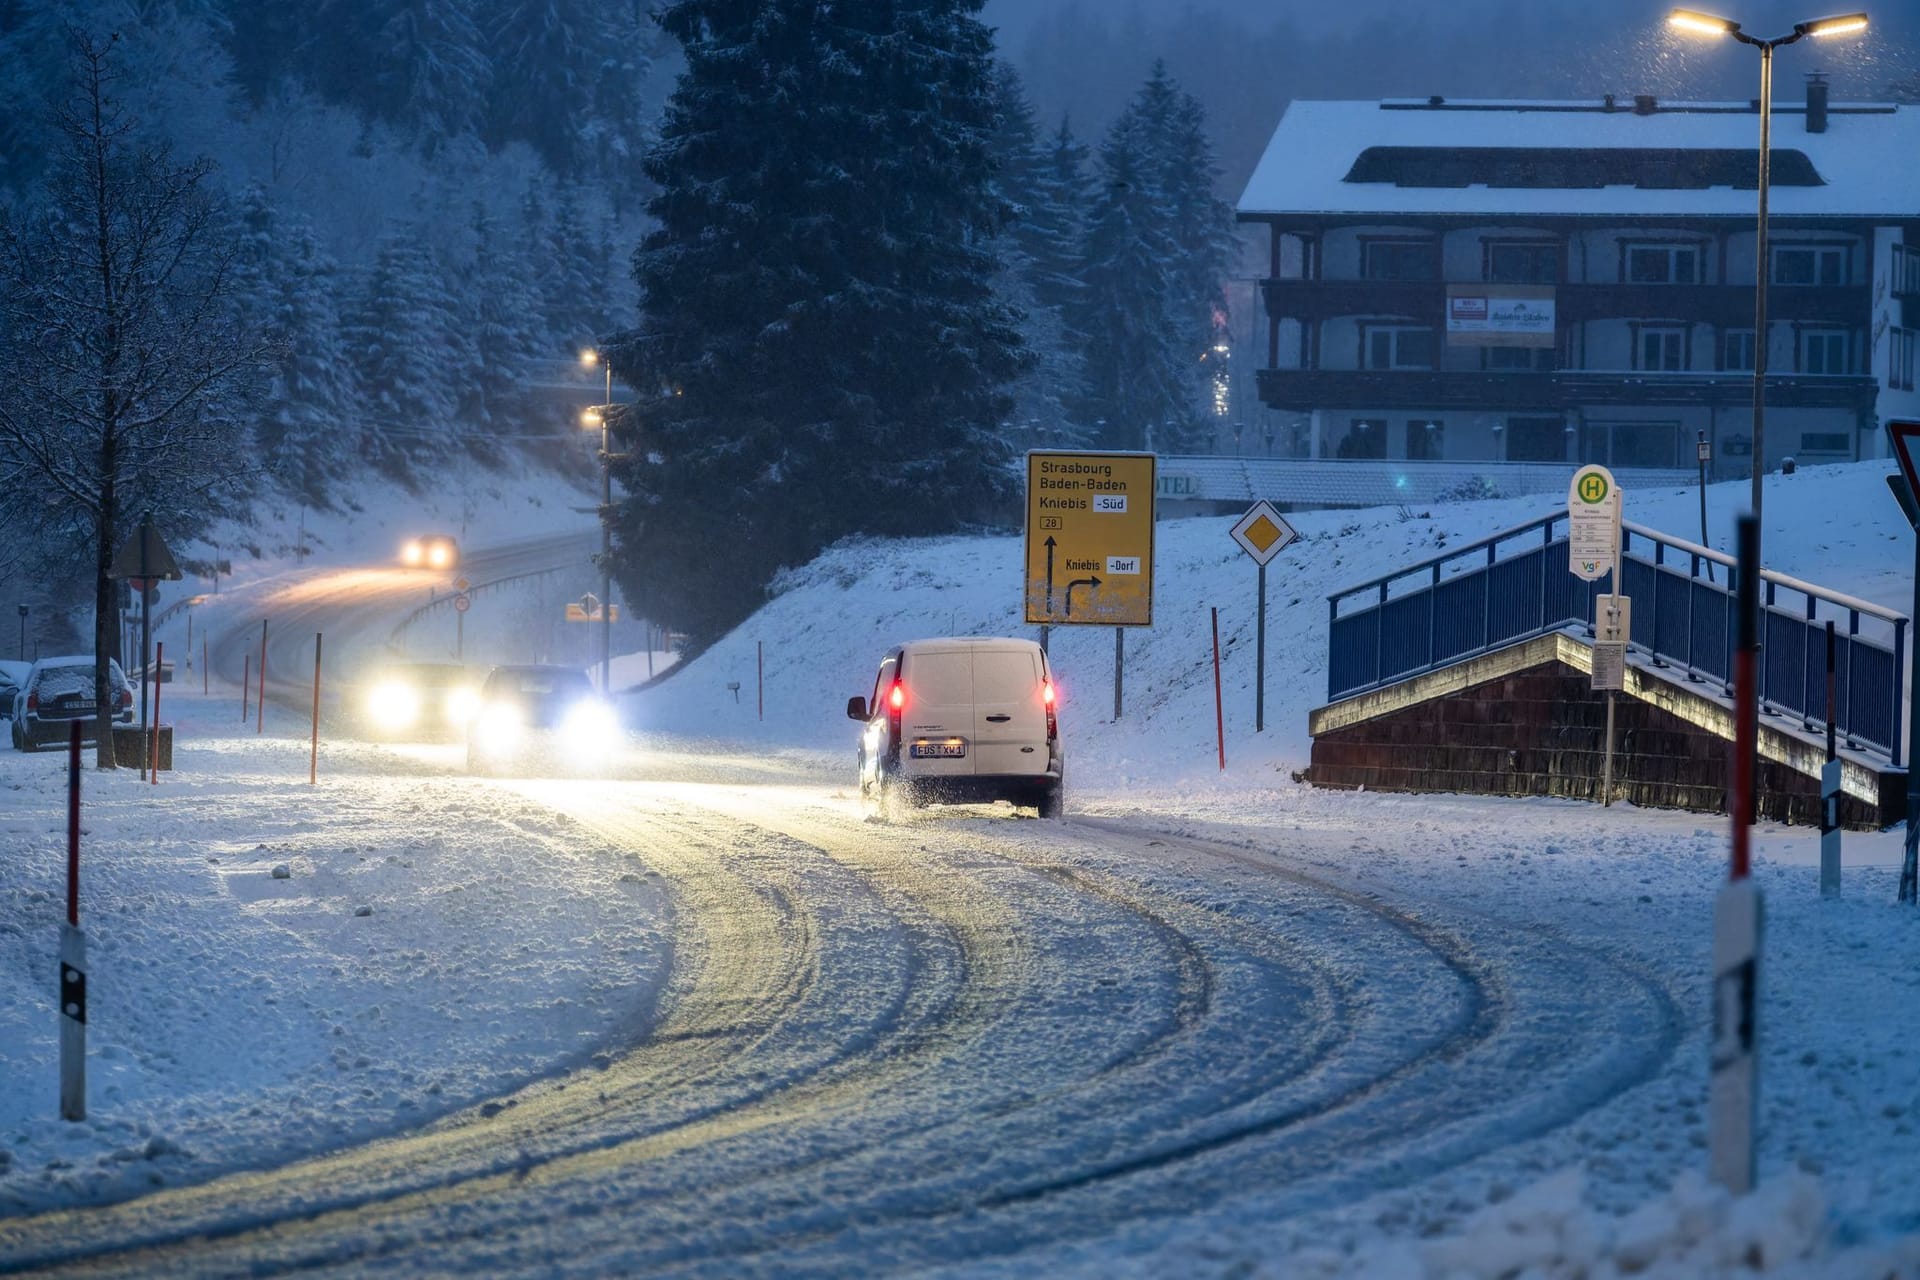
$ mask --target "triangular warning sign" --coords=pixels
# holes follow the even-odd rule
[[[150,518],[142,519],[139,529],[124,542],[114,557],[108,576],[114,579],[135,578],[180,580],[183,576],[172,554],[154,527]]]

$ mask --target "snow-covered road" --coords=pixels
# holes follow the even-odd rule
[[[663,905],[664,981],[639,1015],[609,1032],[588,1066],[472,1106],[420,1130],[347,1151],[99,1208],[13,1219],[0,1226],[0,1257],[10,1266],[75,1266],[99,1274],[255,1274],[282,1269],[415,1272],[449,1266],[500,1273],[840,1274],[982,1259],[1105,1234],[1146,1217],[1194,1212],[1256,1185],[1287,1213],[1329,1207],[1398,1186],[1550,1129],[1660,1072],[1682,1036],[1672,995],[1634,959],[1469,917],[1424,911],[1293,869],[1240,847],[1106,819],[1047,824],[977,810],[887,828],[861,822],[848,796],[822,783],[473,781],[506,790],[590,834],[608,880],[637,869]]]

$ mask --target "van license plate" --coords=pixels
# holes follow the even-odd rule
[[[952,742],[916,742],[912,744],[910,755],[916,758],[963,758],[966,754],[965,742],[954,741]]]

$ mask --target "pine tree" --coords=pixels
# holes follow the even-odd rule
[[[1193,379],[1177,336],[1178,312],[1173,295],[1175,246],[1164,230],[1166,219],[1143,172],[1139,131],[1115,129],[1101,145],[1100,170],[1104,184],[1089,220],[1082,276],[1084,285],[1074,326],[1085,337],[1087,401],[1084,416],[1093,423],[1096,440],[1106,447],[1131,450],[1164,450],[1167,435],[1195,411]]]
[[[1084,433],[1075,419],[1075,410],[1083,401],[1083,353],[1066,321],[1065,308],[1078,290],[1076,255],[1081,212],[1062,188],[1060,164],[1077,165],[1071,134],[1042,143],[1022,84],[1009,64],[996,66],[998,125],[993,136],[998,189],[1008,208],[1008,222],[993,246],[1002,264],[995,288],[1020,313],[1022,338],[1035,360],[1011,388],[1014,402],[1005,437],[1014,448],[1059,447],[1084,442]]]
[[[362,459],[403,482],[414,483],[419,467],[461,442],[457,414],[460,377],[469,364],[460,355],[465,337],[438,265],[417,229],[405,228],[387,235],[360,287],[358,301],[343,330],[360,394],[359,434]]]
[[[1209,391],[1199,375],[1226,319],[1223,285],[1233,249],[1230,207],[1212,193],[1218,175],[1205,134],[1204,109],[1170,79],[1163,64],[1159,63],[1109,131],[1100,156],[1104,183],[1088,231],[1083,277],[1088,291],[1078,308],[1076,326],[1088,335],[1090,417],[1106,421],[1104,439],[1171,452],[1192,448],[1210,435],[1203,424]],[[1154,268],[1143,276],[1137,271],[1149,261]]]
[[[1002,387],[1024,362],[1012,312],[992,295],[993,258],[984,245],[1003,220],[988,147],[995,116],[989,32],[976,18],[983,0],[933,0],[909,6],[880,0],[679,0],[659,20],[684,47],[687,63],[646,170],[661,190],[648,209],[659,222],[634,259],[644,301],[640,327],[616,344],[615,370],[630,386],[671,392],[619,428],[632,437],[620,478],[630,497],[619,507],[617,570],[636,608],[709,641],[752,609],[775,571],[850,533],[935,533],[990,514],[1006,495],[1009,471],[997,433],[1009,405]]]
[[[285,220],[274,296],[273,327],[285,344],[275,372],[266,418],[259,434],[270,465],[287,491],[314,505],[328,506],[332,485],[350,471],[353,459],[346,445],[351,406],[356,401],[353,368],[346,351],[339,310],[343,277],[305,220],[296,216]]]
[[[520,429],[527,407],[527,384],[532,363],[542,356],[539,298],[524,256],[512,252],[483,204],[476,203],[474,213],[475,260],[470,274],[471,296],[462,309],[472,333],[472,366],[466,375],[462,419],[484,429],[469,445],[479,457],[498,459],[498,447],[485,443]]]

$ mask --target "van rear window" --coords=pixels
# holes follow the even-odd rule
[[[964,651],[909,654],[903,676],[913,702],[920,706],[965,706],[973,701],[972,655]]]
[[[988,650],[975,653],[974,661],[974,678],[979,697],[985,700],[996,700],[1020,696],[1038,686],[1039,674],[1035,655],[1030,651]]]

